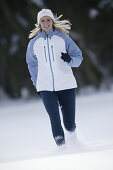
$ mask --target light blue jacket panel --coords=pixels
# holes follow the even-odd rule
[[[65,41],[66,46],[66,50],[69,55],[71,58],[72,59],[70,63],[66,63],[71,67],[79,67],[82,62],[83,58],[81,50],[79,48],[72,39],[68,36],[64,34],[59,32],[58,35],[58,36],[62,37]]]
[[[38,62],[37,58],[34,53],[33,47],[35,40],[36,42],[37,37],[33,38],[35,39],[30,40],[30,41],[27,48],[26,57],[26,64],[27,62],[29,73],[30,71],[31,79],[32,81],[34,86],[36,87],[37,76],[38,70]]]
[[[65,81],[61,83],[64,84],[68,84],[67,80],[71,77],[70,81],[73,82],[70,87],[74,87],[76,83],[74,83],[74,81],[71,74],[72,74],[70,71],[68,67],[78,67],[81,63],[83,59],[81,50],[78,47],[72,39],[68,36],[56,30],[51,29],[48,36],[47,35],[43,30],[34,38],[29,42],[26,55],[26,63],[27,61],[29,71],[31,76],[31,80],[33,81],[33,84],[35,87],[40,84],[41,87],[41,83],[39,83],[37,84],[38,77],[39,77],[38,73],[40,70],[40,75],[41,73],[43,78],[44,74],[42,74],[43,71],[47,66],[48,71],[46,72],[50,72],[49,69],[49,68],[53,69],[52,77],[58,82],[59,80],[58,81],[57,70],[58,72],[59,73],[63,73],[58,71],[60,67],[66,71],[67,69],[67,78],[64,76]],[[63,61],[62,63],[62,59],[59,58],[62,56],[60,56],[58,44],[53,45],[55,41],[58,43],[62,42],[64,45],[65,42],[65,50],[60,52],[66,52],[70,55],[71,59],[72,59],[70,63],[66,63],[68,66],[67,68]],[[42,65],[44,64],[44,63],[45,62],[40,62],[42,64],[38,65],[39,63],[38,59],[40,59],[40,57],[41,53],[43,56],[44,54],[43,54],[44,53],[45,53],[45,58],[46,63],[45,63],[45,68],[39,65]],[[59,41],[61,42],[54,40],[58,37],[60,37],[60,39],[63,39],[63,41]],[[40,41],[44,43],[47,42],[48,45],[41,44],[39,47]],[[40,54],[40,55],[38,53],[39,56],[36,56],[36,51],[40,51]],[[56,88],[57,90],[60,89],[56,82]],[[57,67],[58,63],[59,63],[64,66]],[[48,68],[47,65],[48,63],[47,59],[48,61],[49,59],[50,68],[48,65]],[[43,51],[45,52],[42,53],[41,51],[41,49],[45,49]],[[64,86],[64,88],[68,88],[70,86],[68,85],[69,86]],[[50,47],[47,46],[51,45],[51,51],[50,51]],[[56,57],[54,61],[54,56],[58,57],[57,58]],[[43,38],[46,41],[42,41]],[[63,89],[63,85],[60,86],[62,86],[61,89]],[[39,90],[37,86],[38,91],[40,91],[40,88]],[[38,49],[36,49],[37,47],[38,44]],[[58,50],[59,56],[57,53]],[[62,74],[62,78],[61,79],[63,78],[63,74]],[[52,37],[55,37],[55,39],[53,38]],[[62,43],[61,46],[63,46]],[[53,48],[56,47],[56,49]],[[42,87],[41,91],[43,89]],[[43,46],[44,48],[41,47]],[[52,57],[53,59],[50,58]],[[47,89],[50,90],[52,89]],[[52,40],[50,39],[52,38]],[[48,51],[47,49],[48,47]],[[48,53],[50,52],[50,54]],[[56,66],[55,64],[56,62]],[[43,68],[43,70],[41,69]],[[55,78],[56,76],[56,80]],[[41,82],[41,80],[39,81]],[[64,43],[63,42],[64,40]],[[44,80],[43,81],[44,83]],[[49,88],[49,85],[48,86]]]

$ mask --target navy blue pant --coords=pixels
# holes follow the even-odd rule
[[[66,130],[70,131],[74,131],[76,127],[75,120],[75,88],[71,89],[68,89],[60,91],[40,91],[40,95],[44,104],[45,107],[50,119],[52,130],[53,136],[54,138],[58,136],[62,136],[64,139],[64,132],[62,127],[61,122],[59,111],[59,105],[60,105],[62,113],[64,126]]]

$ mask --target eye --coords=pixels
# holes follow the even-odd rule
[[[41,20],[41,22],[44,22],[44,20]]]
[[[52,19],[47,19],[48,22],[52,21],[50,20]]]

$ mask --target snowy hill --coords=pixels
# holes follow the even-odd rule
[[[12,169],[21,170],[34,170],[36,169],[41,170],[45,169],[54,170],[58,169],[81,170],[101,170],[99,169],[108,170],[113,170],[113,164],[112,160],[113,156],[113,108],[112,104],[113,102],[113,91],[107,91],[105,92],[97,92],[93,94],[85,95],[81,95],[77,96],[76,120],[77,124],[77,129],[76,134],[70,134],[66,131],[66,146],[58,148],[55,143],[52,137],[50,126],[49,119],[41,100],[39,99],[34,99],[26,101],[24,100],[18,100],[2,102],[0,104],[0,166],[0,170],[14,170]]]

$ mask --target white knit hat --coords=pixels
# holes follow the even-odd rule
[[[50,17],[54,20],[54,16],[51,10],[47,9],[43,9],[38,13],[37,18],[37,23],[39,24],[41,18],[45,16],[49,16]]]

